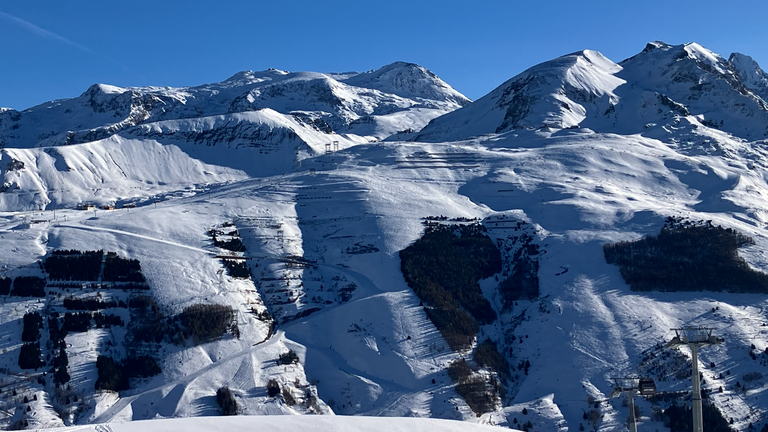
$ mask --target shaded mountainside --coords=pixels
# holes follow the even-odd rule
[[[621,68],[597,52],[587,50],[560,57],[533,67],[504,83],[484,97],[453,113],[434,120],[418,134],[415,140],[433,142],[464,139],[478,135],[498,133],[517,128],[537,128],[542,127],[567,128],[581,123],[588,114],[588,110],[603,112],[619,100],[612,92],[623,81],[613,76]]]

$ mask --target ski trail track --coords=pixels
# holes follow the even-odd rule
[[[211,255],[216,255],[215,252],[180,243],[144,235],[115,229],[91,226],[81,222],[78,225],[69,223],[64,223],[57,225],[59,227],[95,231],[107,232],[119,235],[123,235],[145,240],[161,243],[168,245],[186,249]]]

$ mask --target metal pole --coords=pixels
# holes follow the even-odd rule
[[[637,432],[635,413],[634,396],[634,391],[628,392],[630,414],[629,419],[629,432]]]
[[[724,343],[724,339],[719,337],[713,336],[713,328],[695,327],[690,326],[685,328],[672,329],[677,334],[671,341],[667,343],[666,347],[676,348],[683,345],[689,346],[692,353],[692,404],[693,432],[703,432],[703,421],[702,404],[700,382],[698,366],[698,349],[712,345]]]
[[[698,370],[698,344],[690,344],[692,355],[692,402],[693,424],[693,432],[703,432],[703,425],[702,404],[699,373]]]

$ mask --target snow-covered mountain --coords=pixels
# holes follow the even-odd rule
[[[642,52],[617,64],[594,51],[587,50],[567,55],[533,67],[506,82],[482,98],[460,110],[434,120],[416,136],[415,140],[435,142],[465,139],[469,137],[521,129],[586,127],[596,131],[626,134],[640,133],[657,125],[661,127],[680,117],[690,117],[692,121],[716,128],[745,139],[760,139],[767,136],[768,105],[765,101],[766,75],[751,58],[734,53],[728,61],[695,43],[673,46],[660,42],[648,43]]]
[[[461,106],[467,105],[470,101],[430,71],[425,68],[412,63],[396,62],[378,69],[358,74],[351,74],[342,81],[349,85],[366,88],[375,89],[385,93],[394,94],[405,98],[424,99],[454,103]]]
[[[471,102],[428,70],[412,63],[396,62],[378,70],[362,73],[328,74],[307,72],[294,73],[272,69],[260,72],[247,71],[238,73],[223,82],[183,88],[155,87],[123,88],[97,83],[76,98],[52,101],[20,112],[8,109],[0,109],[0,145],[12,147],[51,146],[96,141],[137,126],[162,121],[219,116],[270,109],[279,113],[288,121],[297,121],[307,128],[327,134],[346,136],[354,135],[366,140],[379,140],[403,130],[418,130],[431,119]],[[230,124],[243,119],[229,118]]]
[[[425,68],[411,63],[396,62],[380,69],[362,73],[327,74],[303,72],[295,73],[271,69],[263,72],[241,72],[222,82],[187,88],[150,87],[124,88],[101,84],[94,85],[77,98],[53,101],[22,111],[0,109],[0,156],[11,163],[0,169],[3,180],[0,188],[11,193],[0,197],[0,209],[26,208],[36,209],[84,199],[78,191],[84,186],[79,177],[100,178],[102,190],[121,189],[121,200],[141,195],[112,182],[112,177],[129,178],[148,184],[211,183],[188,175],[190,168],[202,174],[202,167],[184,167],[182,177],[158,167],[160,160],[146,153],[132,160],[145,161],[138,169],[147,175],[134,176],[125,173],[115,160],[91,151],[93,141],[97,148],[108,147],[125,154],[143,151],[159,143],[178,147],[199,161],[235,168],[256,177],[288,172],[305,157],[391,137],[409,137],[432,119],[467,104],[469,100]],[[105,196],[91,200],[103,204],[115,200]],[[45,150],[20,150],[41,147]],[[26,172],[15,168],[27,166]],[[45,169],[51,163],[56,169]]]
[[[0,293],[6,278],[47,277],[41,297],[0,294],[0,423],[30,428],[107,423],[116,431],[134,428],[121,422],[160,418],[212,416],[221,412],[216,390],[228,388],[239,414],[330,414],[454,419],[531,431],[625,431],[628,408],[621,398],[610,398],[616,376],[650,375],[664,396],[652,401],[638,398],[640,429],[668,430],[663,409],[690,396],[689,351],[663,348],[675,328],[688,325],[714,327],[725,343],[700,350],[700,369],[708,398],[735,431],[759,430],[767,423],[768,305],[765,295],[715,291],[633,291],[618,266],[607,263],[603,245],[658,235],[669,216],[732,229],[752,239],[737,250],[746,268],[768,273],[768,152],[763,134],[768,125],[759,66],[737,54],[727,61],[696,44],[673,46],[656,42],[634,57],[616,64],[595,51],[581,51],[533,67],[472,104],[420,66],[398,63],[363,74],[290,74],[280,71],[241,73],[222,83],[185,89],[95,89],[95,110],[89,94],[22,112],[3,111],[6,145],[0,154]],[[418,296],[406,280],[401,254],[437,225],[462,234],[460,226],[476,226],[499,251],[498,268],[477,283],[489,312],[466,347],[450,343],[435,325],[435,305]],[[53,321],[43,320],[39,333],[41,369],[20,367],[25,315],[35,312],[65,322],[80,300],[122,324],[70,331],[57,348]],[[95,390],[101,354],[123,362],[144,354],[158,362],[157,376],[130,376],[128,391]],[[55,250],[105,251],[93,279],[56,281],[45,268]],[[180,330],[187,309],[204,303],[232,308],[228,331],[214,339],[197,340]],[[401,420],[320,420],[286,420],[286,428],[421,428],[444,427]],[[144,286],[108,282],[108,252],[139,262]],[[504,285],[523,268],[538,278],[538,294],[508,301]],[[479,359],[478,351],[490,347],[510,365],[505,372]],[[61,369],[61,350],[67,353],[70,382],[57,386],[51,377]],[[246,420],[199,420],[212,428],[246,427]],[[486,407],[479,411],[467,388],[487,391]],[[448,110],[418,133],[395,133]],[[469,375],[456,379],[456,364],[466,364]],[[40,127],[49,127],[51,134],[38,138]]]

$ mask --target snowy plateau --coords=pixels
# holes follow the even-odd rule
[[[708,399],[734,431],[760,430],[768,421],[768,302],[765,294],[698,290],[681,292],[631,290],[617,265],[607,263],[603,245],[658,235],[669,216],[732,229],[754,240],[737,251],[750,270],[768,273],[768,75],[748,56],[736,53],[726,59],[695,43],[672,45],[654,41],[638,54],[617,64],[595,51],[580,51],[531,67],[473,103],[422,66],[399,62],[366,73],[241,72],[222,82],[186,88],[92,86],[78,97],[50,102],[22,111],[0,108],[0,282],[13,280],[13,290],[0,297],[0,424],[4,427],[112,431],[272,429],[277,430],[489,430],[500,427],[541,432],[626,431],[629,409],[624,398],[611,398],[614,376],[651,376],[666,400],[637,399],[639,430],[670,430],[662,411],[675,402],[690,403],[690,351],[663,348],[679,326],[713,327],[725,343],[701,349],[699,367]],[[449,344],[404,276],[400,252],[417,242],[429,226],[478,225],[500,251],[500,270],[478,282],[494,318],[481,323],[469,347]],[[489,408],[480,412],[468,405],[448,371],[462,358],[493,395]],[[538,295],[507,303],[500,287],[525,253],[536,265]],[[151,358],[161,372],[131,374],[128,389],[104,390],[102,357],[112,358],[116,369],[128,358]],[[189,312],[199,305],[218,305],[229,312],[226,333],[210,339],[190,332]],[[54,263],[95,257],[95,274],[56,279]],[[510,366],[502,373],[475,360],[473,353],[488,339]],[[223,418],[217,391],[226,386],[240,416]],[[20,360],[36,342],[35,366],[21,369]],[[22,286],[43,280],[39,296],[24,296]],[[67,255],[67,251],[104,251],[96,255]],[[85,313],[85,328],[76,328]]]

